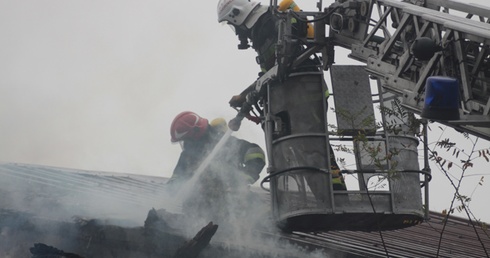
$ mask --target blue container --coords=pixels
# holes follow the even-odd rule
[[[459,105],[459,82],[454,78],[438,76],[431,76],[426,80],[424,108],[423,109],[421,115],[424,118],[432,120],[460,120]]]

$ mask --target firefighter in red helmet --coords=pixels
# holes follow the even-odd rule
[[[171,142],[179,142],[185,140],[198,140],[204,135],[208,128],[208,120],[197,115],[195,112],[186,111],[177,115],[174,119],[171,125]]]
[[[181,183],[191,178],[202,162],[211,152],[224,135],[227,128],[225,119],[216,119],[210,122],[206,119],[193,112],[186,111],[177,115],[174,119],[171,125],[170,132],[172,142],[179,142],[182,147],[182,151],[172,176],[169,182],[172,184]],[[232,136],[229,137],[223,145],[217,152],[212,161],[206,169],[211,171],[224,170],[229,177],[234,179],[239,178],[242,182],[239,183],[251,184],[255,182],[259,179],[259,175],[265,165],[265,156],[261,147],[256,144]]]

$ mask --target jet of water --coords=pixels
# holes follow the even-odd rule
[[[219,151],[225,144],[231,135],[232,134],[232,130],[227,130],[222,137],[214,147],[213,149],[201,163],[197,169],[194,172],[193,176],[181,186],[176,194],[175,193],[176,202],[181,204],[182,202],[188,198],[194,189],[194,187],[202,174],[208,167],[210,163],[215,157]],[[182,209],[182,204],[178,206]]]

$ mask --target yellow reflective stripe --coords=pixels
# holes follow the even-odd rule
[[[247,153],[244,158],[245,163],[246,162],[253,159],[261,159],[265,161],[265,157],[264,153],[261,153],[257,152],[255,153]]]
[[[289,9],[291,9],[295,11],[300,11],[299,7],[294,1],[290,4]]]
[[[254,181],[254,178],[248,175],[245,175],[245,181],[246,181],[251,184],[254,183],[255,179]]]
[[[337,177],[339,178],[333,178],[332,181],[332,185],[341,185],[344,189],[346,186],[346,185],[344,181],[343,181],[341,177]]]

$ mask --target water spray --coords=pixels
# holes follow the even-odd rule
[[[194,173],[192,177],[182,185],[182,186],[178,191],[175,196],[177,203],[183,203],[190,195],[194,189],[194,187],[201,176],[208,167],[210,163],[215,157],[219,151],[224,145],[232,134],[232,130],[226,130],[224,134],[212,150],[201,163]],[[180,210],[182,207],[182,205],[179,205]]]

